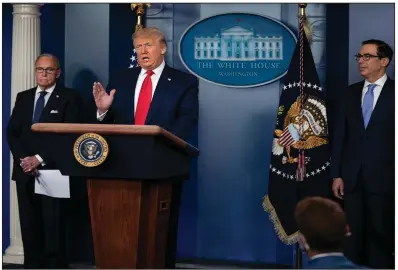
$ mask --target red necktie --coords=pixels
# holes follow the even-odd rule
[[[149,110],[152,98],[152,84],[151,77],[154,73],[151,69],[146,72],[147,75],[143,82],[139,96],[135,115],[135,125],[145,125],[145,121]]]

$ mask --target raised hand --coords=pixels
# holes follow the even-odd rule
[[[93,94],[98,111],[99,115],[104,113],[108,110],[112,103],[114,98],[114,95],[116,91],[115,89],[111,90],[109,94],[105,91],[104,87],[98,82],[94,82],[93,89]]]

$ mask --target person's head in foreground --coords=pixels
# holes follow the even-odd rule
[[[310,262],[314,263],[315,259],[320,259],[314,267],[319,268],[325,267],[328,268],[359,268],[343,256],[343,252],[345,240],[350,234],[346,220],[345,214],[339,204],[329,199],[318,197],[308,197],[299,202],[296,207],[295,216],[299,231],[298,236],[298,240],[301,248],[305,250],[308,255]]]

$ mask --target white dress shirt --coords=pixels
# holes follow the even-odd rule
[[[373,83],[371,83],[367,80],[365,80],[364,86],[362,92],[361,104],[363,105],[363,101],[366,93],[367,93],[369,84],[376,84],[376,86],[373,91],[374,95],[373,108],[371,109],[374,109],[377,103],[377,101],[381,93],[382,89],[384,85],[387,80],[387,76],[385,73],[383,76]]]
[[[324,253],[313,256],[310,260],[313,260],[319,258],[334,256],[344,256],[344,254],[340,252],[332,252],[328,253]]]
[[[44,91],[48,93],[44,97],[44,105],[45,107],[52,93],[56,86],[56,84],[53,85],[53,86],[45,90]],[[34,103],[34,108],[32,118],[33,119],[34,112],[36,107],[37,100],[38,100],[40,96],[40,92],[42,92],[43,90],[38,86],[37,86]],[[35,157],[38,159],[42,166],[46,165],[42,158],[38,155],[36,153]]]
[[[143,68],[142,68],[137,80],[136,89],[135,87],[134,106],[134,116],[135,114],[140,92],[141,92],[141,88],[144,81],[147,75],[147,71]],[[165,66],[165,62],[164,59],[160,66],[151,71],[155,72],[154,73],[151,77],[152,85],[152,98],[153,98],[155,91],[161,75]],[[107,111],[99,116],[98,109],[97,112],[97,118],[100,122],[101,121],[105,118]]]

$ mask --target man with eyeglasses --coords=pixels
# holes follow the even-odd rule
[[[364,81],[353,84],[344,92],[339,104],[340,108],[333,137],[332,166],[331,172],[334,179],[332,189],[336,197],[342,200],[352,235],[348,238],[345,253],[347,257],[357,264],[364,265],[374,268],[394,268],[394,169],[395,165],[394,158],[394,136],[395,132],[394,125],[394,94],[395,82],[386,75],[386,69],[391,62],[393,55],[391,47],[383,41],[371,39],[363,42],[359,53],[355,56],[358,63],[359,73],[364,77]]]
[[[67,268],[65,237],[65,226],[64,213],[68,199],[59,199],[37,194],[34,191],[35,177],[40,169],[56,169],[50,157],[48,146],[41,135],[31,132],[31,126],[35,123],[78,123],[81,100],[80,96],[72,89],[65,88],[56,82],[60,76],[61,71],[58,59],[50,54],[41,54],[35,62],[35,76],[37,87],[20,92],[17,96],[10,120],[7,127],[7,133],[8,143],[14,159],[12,178],[16,183],[20,221],[24,253],[24,268],[32,269],[43,268]]]

